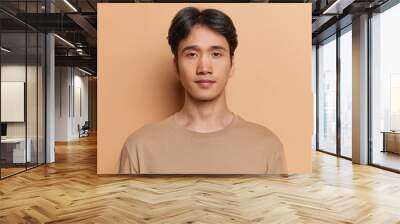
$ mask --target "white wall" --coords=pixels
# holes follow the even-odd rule
[[[55,141],[67,141],[79,138],[78,128],[78,124],[83,125],[88,119],[88,77],[75,68],[69,67],[56,67],[55,96]]]
[[[25,77],[26,73],[25,69],[25,64],[23,65],[14,64],[11,64],[7,65],[2,65],[1,68],[1,81],[17,81],[26,82]],[[23,122],[10,122],[12,123],[7,123],[7,137],[25,137],[25,123]],[[28,67],[28,71],[32,69],[32,67]],[[4,109],[6,108],[2,108],[2,110]]]
[[[75,138],[79,137],[78,128],[77,130],[78,124],[83,125],[85,121],[88,121],[88,78],[87,76],[83,77],[80,72],[77,76],[75,72],[74,78],[74,82],[73,84],[75,88],[74,89],[74,97],[73,97],[75,101],[74,104],[73,112],[72,127],[73,127],[71,131],[72,136]],[[80,109],[81,111],[78,110]]]
[[[1,65],[1,81],[11,81],[26,82],[25,78],[26,74],[26,68],[29,82],[29,86],[36,86],[36,80],[29,76],[33,75],[36,76],[36,66],[29,66],[25,67],[25,65],[11,64],[6,65]],[[27,108],[28,129],[28,137],[30,137],[29,134],[35,132],[35,136],[36,134],[36,113],[32,113],[32,111],[36,111],[36,92],[36,88],[27,88],[27,106],[30,108]],[[7,137],[25,137],[25,122],[7,122]],[[35,102],[34,104],[28,105],[32,102]],[[2,108],[3,110],[7,108]],[[35,124],[32,124],[33,121]],[[29,128],[32,127],[32,130]]]
[[[56,67],[55,70],[55,141],[68,141],[68,133],[69,125],[68,127],[69,108],[69,104],[68,102],[69,98],[68,94],[69,90],[68,91],[70,80],[69,68],[65,67]]]

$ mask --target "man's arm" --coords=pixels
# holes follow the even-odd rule
[[[136,150],[133,150],[136,152],[132,153],[132,152],[127,145],[128,144],[124,144],[124,146],[122,150],[120,155],[119,174],[139,174],[139,169],[137,161],[138,161]]]
[[[278,147],[270,158],[267,165],[267,174],[288,174],[287,163],[285,154],[282,143],[279,142]]]

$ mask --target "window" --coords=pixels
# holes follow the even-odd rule
[[[340,123],[340,144],[341,142],[340,150],[340,154],[345,157],[352,158],[352,37],[351,26],[349,26],[343,30],[340,39]]]
[[[336,36],[333,36],[323,43],[319,45],[318,50],[318,94],[318,131],[318,149],[332,153],[336,153]]]
[[[393,132],[400,130],[400,65],[399,61],[400,43],[400,30],[397,28],[400,20],[400,3],[387,10],[378,14],[374,14],[371,20],[371,102],[371,129],[372,151],[370,155],[372,163],[376,165],[386,167],[391,169],[400,170],[400,132]]]

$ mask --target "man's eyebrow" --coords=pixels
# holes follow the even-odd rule
[[[185,47],[180,51],[183,52],[187,50],[197,50],[200,48],[196,45],[190,45]],[[226,51],[228,50],[224,47],[219,45],[214,45],[210,47],[213,50],[222,50]]]
[[[222,50],[226,51],[227,49],[224,47],[219,45],[213,45],[215,46],[211,46],[211,49],[215,50],[213,49]]]
[[[195,50],[199,48],[197,45],[190,45],[185,47],[180,51],[183,52],[187,50],[193,50],[191,49]]]

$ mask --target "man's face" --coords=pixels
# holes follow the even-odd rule
[[[233,75],[233,57],[231,61],[228,42],[223,36],[205,26],[195,25],[192,29],[187,38],[181,41],[178,47],[178,59],[176,64],[180,81],[188,94],[195,99],[203,101],[209,101],[214,99],[220,95],[224,90],[228,80]]]

